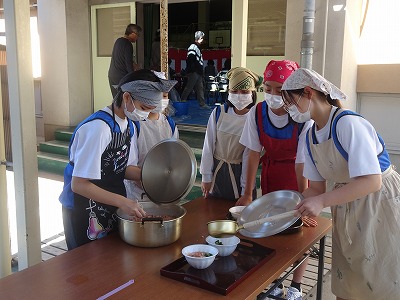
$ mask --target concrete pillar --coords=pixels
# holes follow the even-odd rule
[[[24,0],[6,0],[4,3],[7,45],[7,57],[11,128],[12,139],[13,161],[17,218],[18,264],[20,270],[41,262],[41,250],[39,212],[38,177],[36,141],[35,110],[32,65],[30,30],[30,13],[29,2]]]
[[[236,0],[232,2],[232,20],[233,18],[232,26],[232,30],[231,34],[232,40],[231,54],[232,58],[232,67],[236,67],[240,66],[242,67],[246,67],[247,38],[248,11],[248,0]]]
[[[92,99],[90,42],[89,17],[89,8],[86,0],[62,0],[58,1],[48,0],[38,0],[38,28],[40,35],[42,70],[41,84],[42,94],[42,103],[46,140],[52,139],[54,130],[60,127],[75,125],[92,113]]]

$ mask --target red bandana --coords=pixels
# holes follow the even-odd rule
[[[286,79],[296,70],[300,67],[299,66],[296,62],[288,60],[281,60],[277,61],[275,60],[271,60],[266,67],[266,68],[264,72],[264,82],[267,81],[273,81],[278,82],[283,84]]]

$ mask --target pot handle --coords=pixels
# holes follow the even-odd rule
[[[143,218],[142,219],[142,226],[143,226],[145,222],[158,221],[159,221],[162,227],[163,223],[163,218],[161,217],[145,217]]]

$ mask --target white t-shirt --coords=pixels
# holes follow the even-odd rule
[[[216,127],[217,123],[216,118],[216,107],[211,114],[208,121],[207,127],[202,153],[202,157],[200,167],[200,172],[202,175],[202,182],[212,182],[212,178],[213,174],[212,171],[214,164],[213,157],[215,150],[216,138],[217,132]],[[241,182],[242,192],[244,192],[245,185],[246,181],[246,174],[249,149],[245,148],[242,159],[242,169]],[[249,114],[241,115],[236,114],[233,107],[229,107],[227,113],[230,115],[234,115],[238,118],[245,118]],[[220,106],[221,109],[225,109],[224,106]]]
[[[383,149],[376,132],[373,126],[365,119],[361,117],[349,115],[347,115],[340,118],[336,126],[338,140],[344,149],[348,154],[348,164],[350,179],[359,176],[375,174],[381,174],[380,165],[377,156]],[[323,181],[325,180],[318,172],[307,151],[303,175],[307,178],[313,181]],[[319,143],[326,141],[329,136],[332,117],[337,107],[332,107],[329,119],[326,125],[319,130],[316,130],[316,138]]]
[[[247,114],[246,122],[240,139],[240,143],[254,151],[258,152],[262,151],[263,147],[260,142],[256,120],[256,106],[253,106]],[[307,130],[313,125],[313,121],[309,121],[305,123],[301,133],[300,133],[298,141],[296,158],[295,163],[304,163],[305,159],[305,139]],[[272,111],[268,106],[268,114],[273,125],[278,128],[282,128],[289,123],[289,115],[287,114],[279,116],[272,112]]]
[[[110,128],[108,124],[101,120],[93,120],[81,126],[77,131],[70,149],[70,161],[74,163],[74,167],[72,176],[90,179],[101,179],[101,156],[108,145],[111,141],[112,137]],[[132,165],[132,157],[134,157],[132,151],[138,147],[136,146],[137,140],[137,135],[133,134],[131,141],[130,153],[129,154],[128,165]],[[126,118],[122,119],[115,115],[115,119],[120,127],[122,132],[126,131],[128,122]],[[112,115],[112,111],[107,107],[102,110]]]

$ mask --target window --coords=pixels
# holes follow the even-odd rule
[[[247,56],[279,56],[284,55],[285,49],[286,12],[287,2],[280,0],[249,0],[248,21],[248,37]]]

